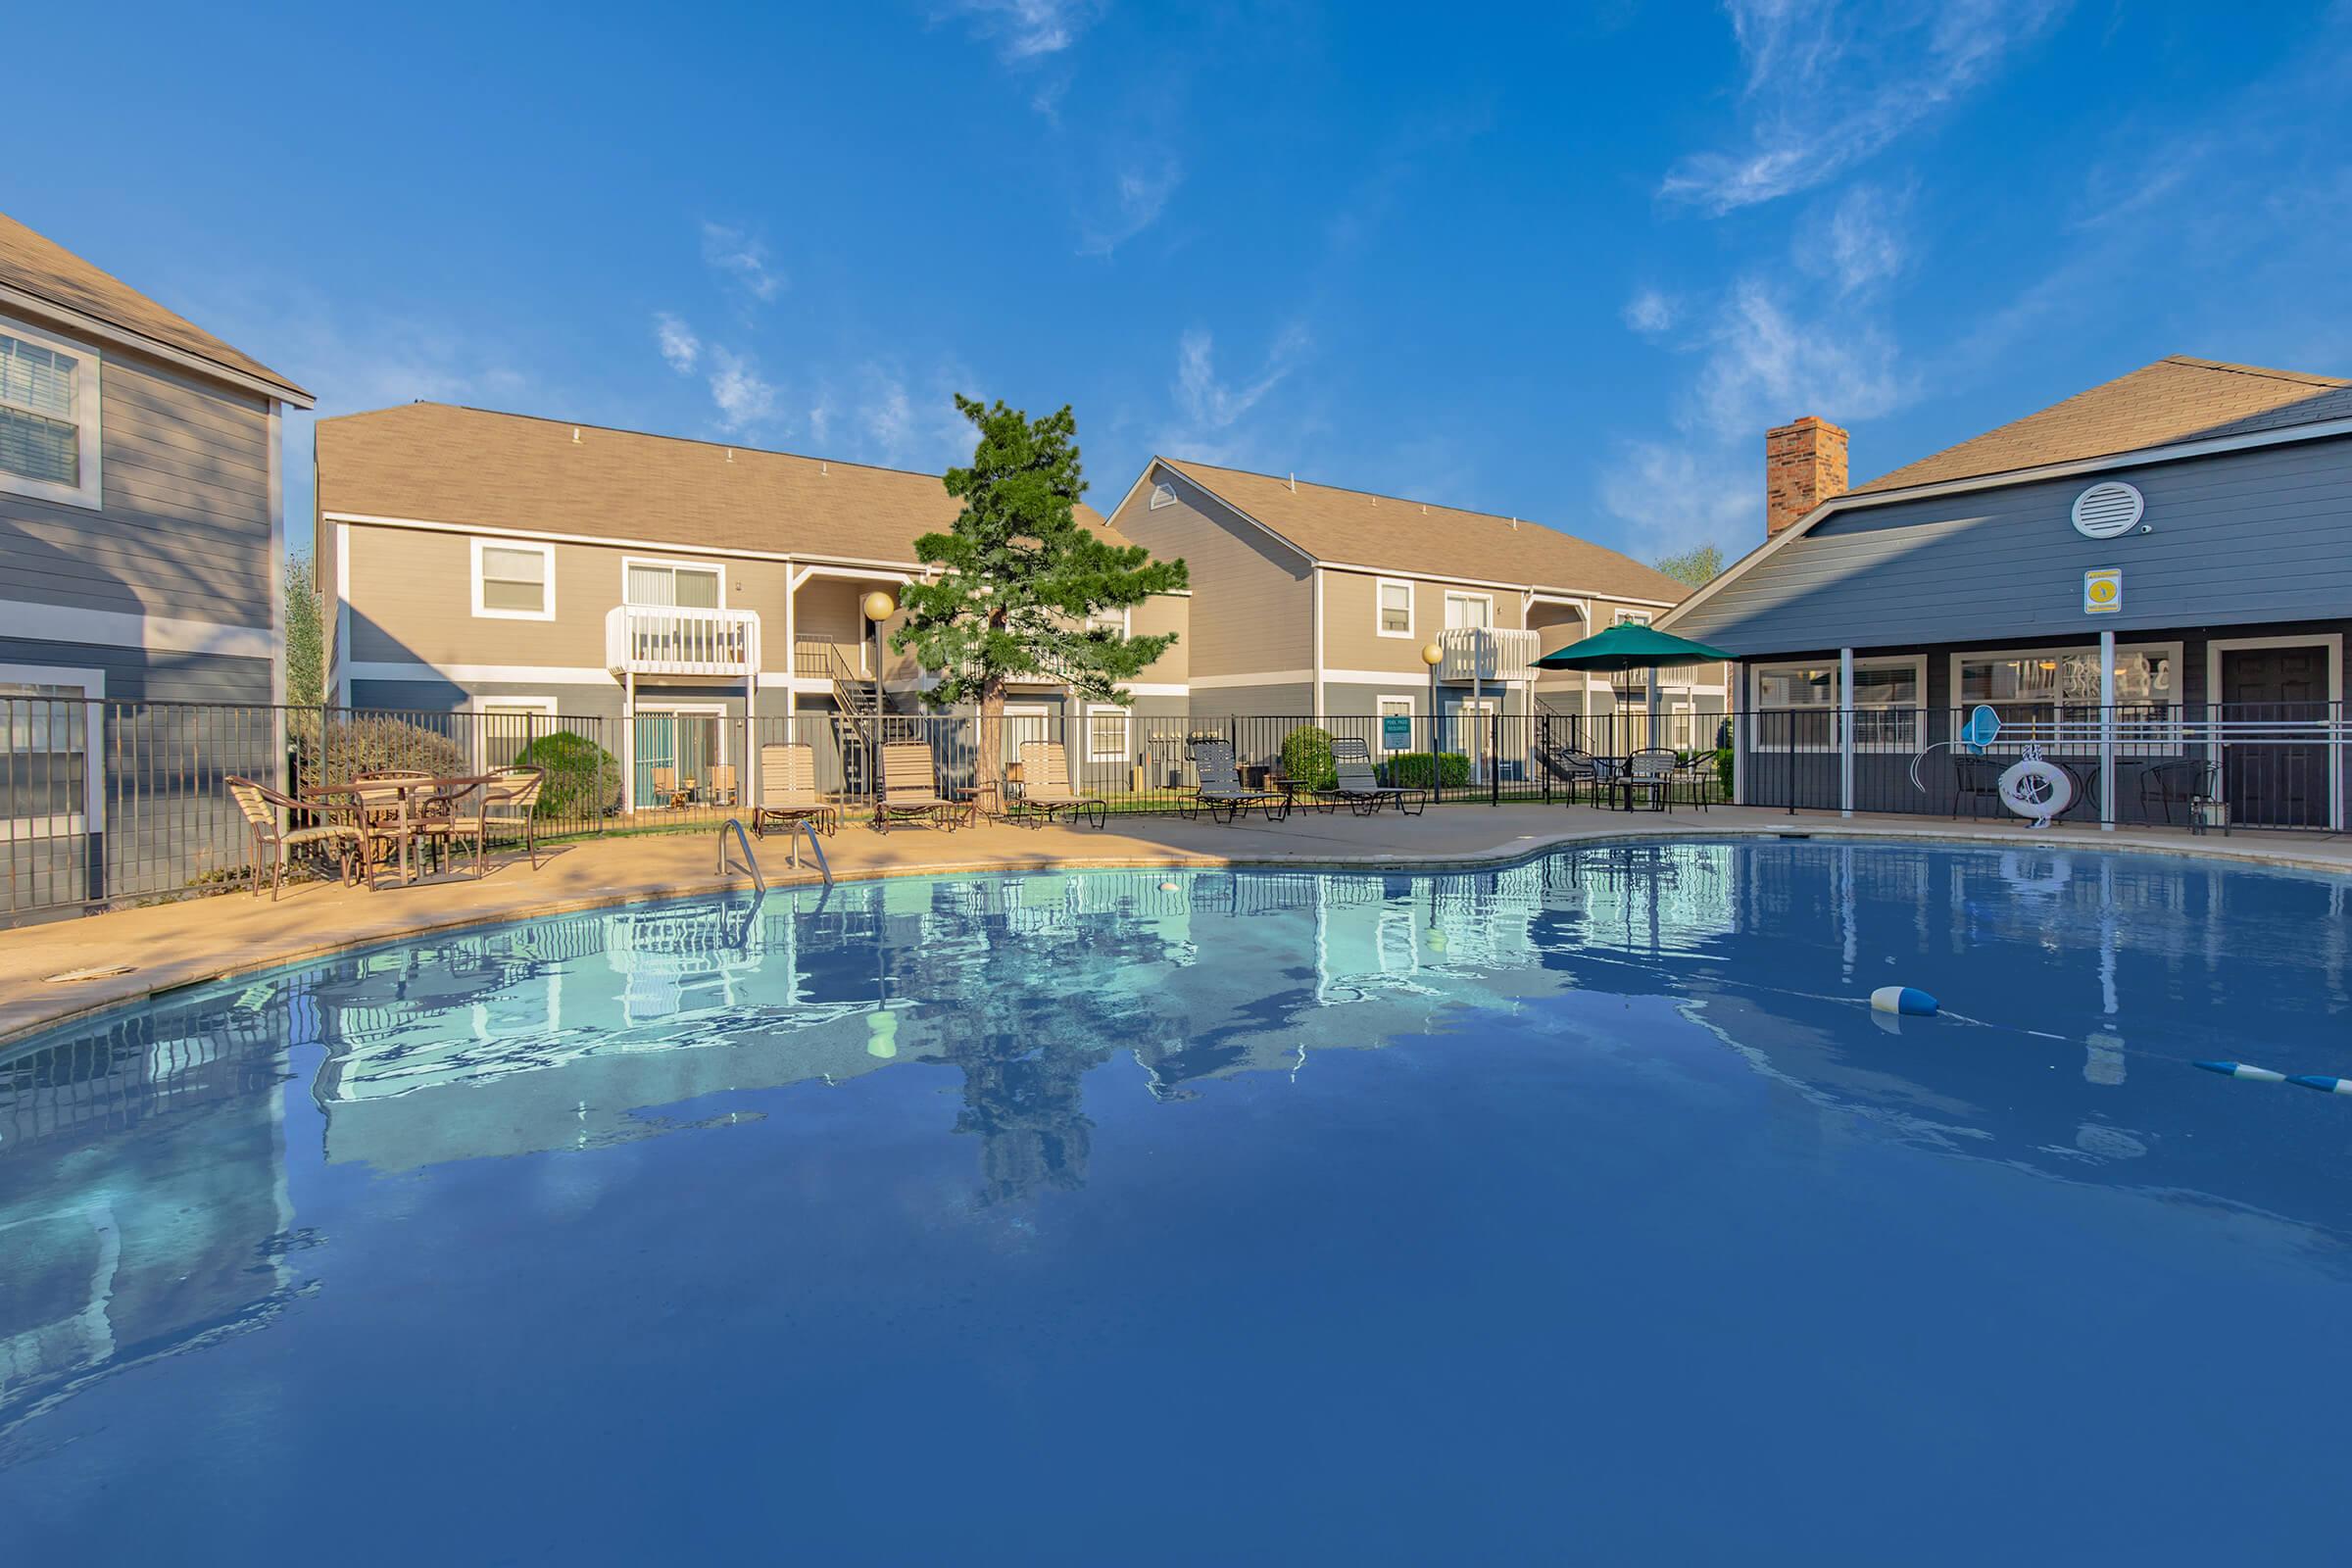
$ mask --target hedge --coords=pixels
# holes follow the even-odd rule
[[[1379,764],[1378,773],[1381,782],[1390,787],[1426,789],[1431,787],[1431,760],[1429,753],[1404,753],[1393,757]],[[1469,781],[1470,763],[1466,754],[1448,752],[1439,756],[1438,775],[1443,789],[1464,789]]]
[[[617,808],[622,794],[618,760],[595,742],[571,731],[557,731],[531,742],[515,757],[515,765],[542,767],[546,772],[535,813],[539,818],[597,821],[608,811]]]
[[[1283,742],[1281,754],[1283,772],[1289,778],[1309,788],[1320,790],[1333,788],[1338,783],[1330,733],[1321,727],[1308,725],[1293,729]]]

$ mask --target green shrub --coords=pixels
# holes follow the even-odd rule
[[[1715,762],[1721,788],[1721,799],[1727,802],[1733,798],[1734,784],[1734,752],[1730,746],[1724,746],[1715,751]]]
[[[607,811],[616,808],[622,796],[619,761],[595,742],[571,731],[557,731],[529,743],[515,758],[515,765],[540,767],[546,772],[535,813],[540,819],[599,820]]]
[[[1329,732],[1321,727],[1309,725],[1294,729],[1283,741],[1281,756],[1283,772],[1289,778],[1312,789],[1329,789],[1336,785],[1337,777]]]
[[[1391,758],[1380,764],[1377,771],[1381,782],[1391,788],[1431,788],[1431,759],[1429,753],[1405,753]],[[1437,772],[1443,788],[1450,790],[1465,788],[1469,781],[1470,765],[1468,756],[1460,753],[1446,753],[1439,756]]]

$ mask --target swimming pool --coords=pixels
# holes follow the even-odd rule
[[[2346,882],[2152,858],[1769,841],[1578,849],[1488,874],[1428,877],[1149,871],[912,880],[565,916],[437,939],[187,992],[0,1054],[0,1552],[20,1562],[199,1560],[293,1550],[333,1562],[609,1560],[986,1561],[2340,1561],[2352,1297],[2352,1100],[2195,1071],[2201,1056],[2352,1077]],[[1891,982],[1936,994],[1944,1016],[1885,1020],[1860,1000]]]

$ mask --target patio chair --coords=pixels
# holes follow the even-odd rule
[[[874,825],[878,831],[885,831],[893,818],[923,819],[951,830],[960,823],[963,808],[944,795],[939,786],[935,760],[928,744],[917,742],[885,743],[882,747],[882,788]]]
[[[377,769],[359,772],[353,776],[354,800],[362,849],[361,869],[372,891],[376,868],[400,855],[404,847],[417,840],[419,821],[415,808],[421,795],[415,786],[429,783],[436,775],[417,769]]]
[[[329,819],[339,813],[335,808],[298,801],[245,778],[231,775],[223,780],[249,828],[249,859],[253,895],[259,897],[263,862],[267,857],[271,866],[271,901],[277,902],[288,855],[310,848],[330,848],[337,862],[340,880],[347,886],[354,880],[354,867],[361,855],[362,834],[355,821]],[[310,826],[295,826],[305,815],[318,819]],[[282,809],[287,814],[282,827],[277,814]]]
[[[473,844],[475,876],[478,881],[485,873],[484,854],[486,835],[484,789],[486,777],[444,780],[411,804],[412,831],[428,849],[436,846],[444,869],[450,868],[458,846],[469,838]]]
[[[2167,825],[2176,824],[2175,807],[2182,808],[2178,820],[2186,825],[2197,825],[2197,805],[2213,796],[2215,764],[2204,760],[2178,760],[2155,763],[2140,774],[2138,789],[2142,817]]]
[[[738,788],[737,769],[734,764],[712,764],[708,793],[710,804],[725,806],[738,805]]]
[[[812,823],[817,830],[831,836],[839,825],[839,806],[822,799],[817,788],[812,745],[775,743],[761,746],[760,757],[760,803],[753,808],[751,828],[754,835],[763,837],[770,825],[787,829],[804,820]]]
[[[1330,744],[1337,782],[1330,788],[1316,792],[1322,797],[1348,806],[1355,815],[1374,815],[1384,804],[1395,804],[1400,814],[1422,814],[1428,804],[1430,792],[1419,787],[1388,786],[1380,784],[1366,742],[1359,737],[1335,737]]]
[[[1575,747],[1551,744],[1541,744],[1535,749],[1538,764],[1566,788],[1569,804],[1577,804],[1580,789],[1597,797],[1600,791],[1603,770],[1601,761],[1589,752]]]
[[[1665,810],[1672,808],[1671,785],[1680,766],[1680,755],[1670,748],[1642,748],[1630,755],[1624,774],[1611,781],[1613,787],[1624,792],[1628,809],[1633,809],[1633,796],[1638,793],[1647,793],[1652,801],[1651,809]]]
[[[690,804],[696,782],[689,777],[681,781],[678,771],[673,767],[657,766],[652,769],[653,794],[658,799],[664,800],[668,809],[681,809]]]
[[[2000,800],[1999,779],[2007,764],[2003,760],[1979,754],[1954,752],[1954,791],[1951,816],[1956,820],[1963,803],[1968,804],[1972,820],[1982,815],[1980,805],[1990,800],[1997,806]]]
[[[1711,798],[1720,776],[1713,753],[1699,752],[1679,760],[1673,780],[1686,790],[1686,803],[1697,806],[1703,811],[1711,811]]]
[[[1065,809],[1082,820],[1090,816],[1098,831],[1105,825],[1107,810],[1104,801],[1078,793],[1069,782],[1065,749],[1057,743],[1024,742],[1018,747],[1022,778],[1020,791],[1010,802],[1009,817],[1034,820],[1040,814],[1050,821]]]
[[[512,765],[492,770],[482,785],[480,798],[473,812],[457,816],[454,823],[458,837],[471,833],[477,844],[477,876],[481,875],[482,852],[491,836],[523,841],[533,870],[537,869],[535,835],[536,809],[545,779],[545,769],[530,765]]]
[[[1282,820],[1288,814],[1290,799],[1286,792],[1247,788],[1242,784],[1231,745],[1223,741],[1196,741],[1189,747],[1199,782],[1189,807],[1180,799],[1179,809],[1190,820],[1205,808],[1212,820],[1232,824],[1252,808],[1257,808],[1268,821]]]

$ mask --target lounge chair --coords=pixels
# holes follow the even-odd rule
[[[1043,817],[1050,821],[1065,809],[1082,820],[1091,814],[1093,826],[1100,830],[1106,824],[1107,807],[1102,800],[1078,793],[1070,784],[1064,747],[1058,744],[1027,741],[1018,747],[1023,779],[1019,794],[1011,800],[1008,815],[1015,819]]]
[[[1374,815],[1384,804],[1395,804],[1401,814],[1420,814],[1428,804],[1430,792],[1419,787],[1388,786],[1380,784],[1366,742],[1358,737],[1337,737],[1330,743],[1336,777],[1334,786],[1315,792],[1324,799],[1348,806],[1357,815]]]
[[[271,865],[271,901],[277,901],[289,853],[312,848],[329,848],[336,859],[342,883],[350,884],[361,854],[362,834],[355,820],[330,820],[336,813],[332,808],[297,801],[246,778],[230,775],[223,780],[249,826],[252,892],[259,897],[264,860]],[[318,819],[311,826],[295,826],[306,815]],[[286,812],[285,824],[281,827],[277,811]]]
[[[1249,789],[1241,783],[1231,744],[1223,741],[1200,741],[1191,744],[1190,755],[1200,782],[1189,805],[1180,799],[1179,809],[1189,820],[1206,808],[1212,820],[1231,824],[1254,807],[1270,821],[1280,820],[1288,816],[1290,798],[1286,792]]]
[[[763,836],[770,826],[788,829],[806,820],[827,835],[834,833],[839,825],[839,806],[822,799],[816,787],[813,747],[806,744],[773,743],[761,747],[760,757],[760,802],[753,809],[751,826],[754,836]]]
[[[939,788],[935,760],[929,745],[919,742],[885,743],[882,747],[882,789],[875,821],[876,830],[886,831],[892,818],[927,819],[934,825],[952,829],[960,823],[964,808],[945,797]]]

